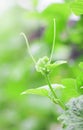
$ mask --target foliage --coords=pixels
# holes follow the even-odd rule
[[[19,0],[15,1],[8,0],[8,1],[5,0],[0,2],[0,60],[0,118],[0,129],[3,130],[49,130],[53,128],[56,129],[56,124],[58,123],[57,118],[62,112],[60,108],[52,103],[48,99],[41,90],[41,89],[47,93],[47,92],[53,102],[56,103],[59,101],[64,105],[73,97],[76,97],[83,94],[83,88],[82,90],[83,82],[82,78],[83,62],[82,64],[83,58],[83,32],[82,28],[83,24],[83,19],[82,10],[83,12],[82,4],[82,0],[77,1],[71,0],[65,0],[64,4],[60,4],[54,3],[50,4],[44,8],[43,4],[43,10],[39,10],[39,1],[37,0],[27,1],[23,3]],[[34,65],[31,60],[29,55],[27,54],[25,42],[23,38],[19,36],[20,32],[24,32],[28,38],[30,43],[30,49],[37,62],[41,58],[45,56],[49,57],[52,48],[53,34],[54,34],[53,29],[53,24],[52,20],[54,17],[56,20],[56,39],[54,51],[48,69],[51,69],[49,76],[50,81],[52,84],[53,89],[56,94],[58,100],[55,99],[47,85],[45,85],[47,80],[39,73],[36,72]],[[24,90],[31,91],[38,94],[40,89],[40,92],[44,97],[29,94],[25,95],[20,95]],[[78,17],[71,19],[72,12],[80,17]],[[68,61],[68,64],[63,64],[62,65],[63,61]],[[1,10],[3,6],[5,9],[2,14]],[[78,69],[78,65],[81,60],[79,67]],[[7,4],[9,6],[6,8]],[[52,125],[55,124],[55,127]],[[5,4],[1,4],[2,2]]]
[[[46,86],[39,87],[35,89],[29,89],[21,93],[24,94],[36,94],[41,96],[45,96],[51,99],[54,103],[58,103],[58,99],[55,100],[53,97],[52,93],[48,85],[44,85]],[[59,91],[61,91],[59,90],[64,88],[64,86],[60,84],[59,84],[52,84],[52,89],[53,87],[54,92]]]
[[[83,79],[82,81],[83,77],[83,73],[82,73],[75,79],[70,78],[68,79],[63,79],[61,83],[63,84],[56,84],[52,85],[51,83],[52,87],[52,88],[57,95],[58,99],[62,101],[64,103],[65,103],[70,99],[73,97],[76,97],[80,95],[79,93],[81,93],[82,95],[83,91],[82,87],[83,85]],[[47,85],[45,86],[39,87],[35,89],[30,89],[23,92],[22,94],[36,94],[49,97],[50,98],[52,98],[49,96],[49,92],[52,93],[52,94],[51,96],[53,97],[53,93],[51,91],[49,87],[49,83],[47,87]],[[46,74],[48,75],[50,71],[44,71],[48,69],[46,68],[47,69],[42,69],[42,70],[41,72],[41,68],[48,67],[46,66],[45,65],[48,65],[47,64],[46,62],[45,64],[43,65],[45,66],[41,66],[42,64],[42,62],[40,62],[40,64],[38,64],[39,62],[37,64],[41,67],[40,68],[38,67],[40,69],[37,69],[39,73],[40,71],[42,74]],[[46,58],[48,57],[44,57],[43,60],[48,59]],[[59,88],[58,92],[57,89],[57,88]],[[81,64],[80,62],[79,66]],[[56,101],[55,103],[57,103]],[[41,61],[41,58],[40,60]],[[54,102],[54,99],[53,100]]]
[[[78,15],[79,15],[83,14],[83,0],[75,0],[75,2],[71,2],[70,6],[73,12],[77,14]]]

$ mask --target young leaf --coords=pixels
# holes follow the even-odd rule
[[[63,64],[67,63],[67,61],[61,60],[59,61],[57,61],[52,64],[49,64],[47,67],[48,69],[52,71],[54,68]]]
[[[37,95],[49,97],[53,102],[57,102],[57,99],[56,100],[56,101],[55,101],[51,91],[48,85],[43,86],[38,88],[33,89],[29,89],[21,93],[22,94],[36,94]],[[52,84],[52,87],[55,92],[58,90],[62,89],[63,87],[64,89],[64,86],[60,84]]]
[[[76,0],[75,2],[71,2],[70,6],[72,10],[76,15],[80,15],[83,14],[83,0]]]

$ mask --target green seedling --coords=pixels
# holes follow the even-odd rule
[[[48,97],[49,98],[56,104],[57,104],[63,108],[64,110],[63,114],[58,118],[61,122],[62,120],[62,126],[63,126],[62,130],[83,130],[83,62],[80,62],[79,66],[81,71],[76,78],[77,79],[67,78],[63,80],[62,80],[61,84],[52,84],[50,81],[50,80],[49,76],[54,69],[56,69],[56,67],[62,64],[67,63],[66,61],[57,61],[53,63],[52,62],[52,58],[55,46],[56,27],[55,18],[54,21],[54,35],[52,49],[50,56],[50,57],[45,56],[37,61],[36,61],[31,53],[29,43],[24,33],[21,33],[21,34],[24,38],[25,39],[28,51],[29,54],[34,63],[36,71],[41,73],[43,75],[47,82],[47,85],[33,89],[29,89],[21,93],[22,94],[35,94]],[[68,3],[70,4],[67,4],[76,15],[80,15],[83,14],[83,0],[77,0],[73,1]],[[57,92],[62,92],[58,94]]]
[[[58,66],[62,64],[67,63],[67,62],[63,60],[61,61],[57,61],[53,63],[51,63],[54,50],[55,46],[55,41],[56,29],[55,18],[54,21],[54,35],[52,49],[51,54],[49,58],[46,56],[45,55],[42,59],[41,57],[36,63],[36,61],[31,53],[28,40],[27,39],[24,33],[19,34],[22,35],[24,38],[25,39],[28,51],[29,54],[31,58],[35,65],[36,71],[41,73],[44,77],[46,80],[48,85],[46,85],[42,87],[35,89],[29,89],[24,92],[21,93],[24,94],[28,94],[32,93],[33,94],[37,94],[47,96],[55,103],[60,105],[63,109],[65,109],[65,105],[61,102],[56,93],[56,90],[61,88],[62,90],[64,87],[64,86],[60,84],[58,84],[52,85],[50,81],[49,76],[50,72]]]
[[[62,130],[83,130],[83,62],[80,62],[79,66],[82,71],[81,72],[77,77],[76,79],[68,78],[62,80],[62,84],[51,84],[49,76],[51,72],[52,71],[57,68],[56,67],[65,63],[67,63],[67,61],[57,61],[53,63],[52,62],[52,58],[55,46],[55,37],[56,31],[55,18],[54,20],[54,35],[52,49],[50,57],[45,56],[37,61],[36,61],[31,53],[28,41],[24,33],[21,33],[21,34],[24,38],[25,39],[28,51],[29,54],[35,65],[35,67],[36,71],[41,73],[43,75],[47,82],[47,85],[33,89],[29,89],[21,93],[22,94],[35,94],[48,97],[49,98],[56,104],[58,104],[64,111],[62,115],[58,118],[62,123],[63,127]],[[59,96],[57,92],[61,93],[59,94]],[[71,99],[70,101],[68,100]]]

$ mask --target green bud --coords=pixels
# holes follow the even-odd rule
[[[38,62],[37,62],[35,67],[37,71],[42,73],[43,74],[47,74],[51,71],[48,69],[48,65],[50,64],[49,59],[47,56],[43,56],[45,57],[39,59]]]

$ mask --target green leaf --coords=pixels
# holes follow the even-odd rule
[[[80,94],[83,94],[83,72],[81,72],[77,78],[76,81],[77,85],[77,89]]]
[[[79,65],[80,68],[83,69],[83,62],[80,62]]]
[[[75,97],[79,95],[76,90],[76,80],[70,78],[62,80],[62,84],[66,87],[60,91],[62,91],[62,92],[60,96],[62,96],[60,98],[63,102],[67,103],[66,102],[73,97]]]
[[[83,96],[79,96],[81,97],[73,98],[68,102],[66,106],[67,108],[67,109],[59,118],[59,120],[61,120],[63,125],[63,129],[61,130],[83,130]]]
[[[59,60],[61,61],[56,61],[55,63],[51,64],[48,65],[48,69],[50,69],[51,70],[60,65],[67,63],[67,61],[61,60],[63,61]]]
[[[36,94],[37,95],[49,97],[53,102],[56,102],[49,87],[50,86],[46,85],[38,88],[33,89],[29,89],[21,93],[22,94]],[[58,90],[62,89],[63,87],[64,89],[64,86],[60,84],[52,84],[52,87],[55,92]],[[57,100],[57,99],[56,98],[56,100]]]
[[[75,2],[71,2],[70,6],[72,10],[76,15],[80,15],[83,14],[83,0],[76,0]]]

